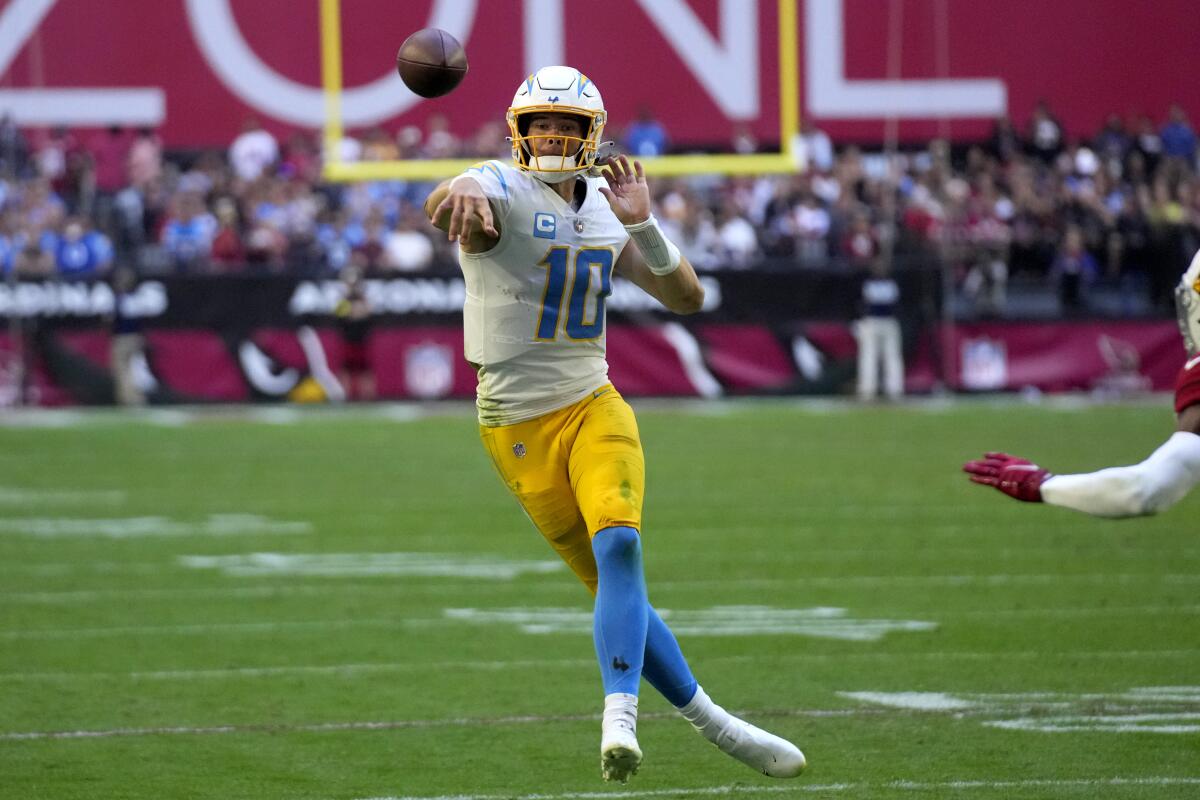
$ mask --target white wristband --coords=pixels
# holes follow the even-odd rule
[[[643,256],[650,271],[657,276],[665,276],[677,270],[681,261],[681,252],[663,233],[655,217],[651,214],[647,219],[639,223],[624,226],[626,231],[637,245]]]

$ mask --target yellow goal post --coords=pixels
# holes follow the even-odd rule
[[[776,153],[667,155],[640,159],[648,174],[667,177],[703,174],[750,175],[794,172],[800,167],[799,154],[794,150],[799,128],[799,75],[797,45],[797,0],[778,0],[778,53],[780,109],[780,151]],[[455,159],[362,161],[350,162],[340,160],[341,142],[345,138],[340,99],[343,87],[342,65],[341,0],[320,0],[321,75],[325,102],[325,120],[323,134],[325,159],[323,174],[325,179],[332,182],[391,180],[436,180],[459,174],[477,162],[479,158]]]

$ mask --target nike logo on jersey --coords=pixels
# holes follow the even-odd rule
[[[1184,370],[1186,371],[1190,370],[1197,365],[1200,364],[1200,355],[1197,355],[1186,362],[1184,366]]]
[[[593,392],[593,399],[597,398],[611,390],[607,389],[603,389]]]

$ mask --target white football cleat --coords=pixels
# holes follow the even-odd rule
[[[625,784],[631,775],[636,774],[642,760],[642,753],[633,730],[620,726],[614,726],[606,731],[602,737],[601,752],[602,777],[606,781],[617,781]]]
[[[602,776],[605,781],[617,781],[624,783],[637,772],[642,760],[642,752],[636,737],[637,707],[638,700],[635,695],[619,693],[606,695],[602,724],[601,761]]]
[[[800,774],[806,767],[806,760],[802,752],[790,742],[757,727],[731,714],[711,700],[699,685],[692,699],[678,710],[702,736],[722,751],[767,776],[779,778],[792,778]]]
[[[797,776],[806,768],[806,760],[801,750],[789,741],[770,733],[734,716],[730,715],[729,723],[723,727],[712,741],[720,750],[765,775],[776,778],[792,778]]]

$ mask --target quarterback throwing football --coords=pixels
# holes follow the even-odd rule
[[[999,452],[986,453],[983,458],[967,462],[963,468],[974,482],[991,486],[1019,500],[1063,506],[1099,517],[1125,517],[1154,514],[1175,504],[1200,482],[1200,255],[1198,251],[1176,290],[1178,320],[1189,357],[1178,375],[1175,394],[1176,432],[1148,458],[1136,465],[1110,468],[1088,474],[1054,475],[1029,461]]]
[[[545,538],[595,596],[594,638],[605,694],[602,720],[601,765],[603,778],[625,782],[640,766],[643,757],[636,736],[639,685],[643,675],[710,743],[769,777],[794,777],[805,767],[805,757],[797,747],[732,715],[711,701],[695,680],[672,633],[648,602],[642,563],[641,523],[645,476],[640,436],[632,410],[607,378],[605,305],[615,274],[627,278],[677,314],[699,311],[705,295],[692,267],[657,225],[641,164],[622,157],[600,163],[599,150],[607,116],[597,86],[575,68],[552,65],[521,82],[507,115],[514,162],[485,161],[437,187],[424,204],[429,219],[459,245],[459,261],[465,280],[464,333],[466,358],[478,372],[477,403],[481,439],[498,473]]]

